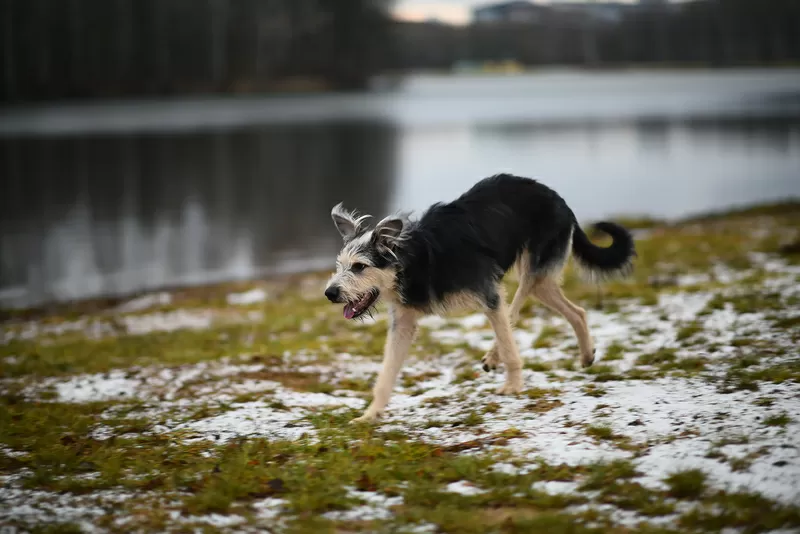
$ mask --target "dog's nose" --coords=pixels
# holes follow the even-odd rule
[[[337,302],[339,298],[340,294],[340,289],[336,286],[326,288],[324,295],[332,302]]]

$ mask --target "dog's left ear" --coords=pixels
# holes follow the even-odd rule
[[[331,215],[337,229],[343,238],[345,242],[350,240],[362,230],[362,225],[366,219],[370,218],[369,214],[357,217],[355,213],[346,211],[341,202],[332,208]]]
[[[384,248],[393,251],[399,243],[404,226],[404,222],[401,218],[395,217],[386,217],[377,224],[374,231],[374,238],[376,245],[380,248]]]

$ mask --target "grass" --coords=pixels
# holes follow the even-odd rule
[[[696,499],[703,495],[707,488],[707,475],[702,471],[698,469],[687,470],[676,472],[668,476],[664,481],[668,487],[667,494],[671,497],[678,499]]]
[[[612,361],[623,360],[626,349],[619,340],[616,340],[609,345],[603,357],[603,361]]]
[[[590,313],[630,327],[627,334],[608,340],[597,364],[583,371],[569,324],[532,302],[525,305],[517,330],[539,333],[531,343],[537,358],[525,358],[527,389],[513,400],[493,396],[503,371],[486,374],[478,368],[483,351],[468,337],[451,345],[435,340],[432,329],[420,328],[411,356],[427,363],[454,357],[454,368],[426,366],[400,375],[405,400],[389,406],[411,420],[392,420],[385,426],[348,425],[358,409],[314,403],[320,399],[369,400],[385,339],[386,322],[351,324],[317,297],[318,274],[257,283],[271,295],[267,301],[239,309],[226,305],[226,293],[253,287],[249,282],[174,292],[171,303],[128,315],[108,312],[120,302],[101,301],[51,309],[4,312],[2,330],[12,338],[0,346],[0,476],[14,476],[16,491],[37,491],[56,503],[98,499],[101,491],[120,492],[129,498],[105,506],[109,512],[97,525],[116,532],[123,517],[126,529],[157,532],[195,530],[192,521],[212,513],[241,518],[251,531],[265,526],[251,507],[269,498],[283,502],[277,512],[287,532],[398,532],[427,524],[438,532],[658,533],[675,532],[718,532],[728,528],[751,532],[800,527],[799,509],[753,493],[724,491],[700,469],[669,473],[662,486],[652,484],[639,462],[656,445],[690,438],[700,432],[692,419],[655,440],[642,441],[651,419],[620,404],[619,392],[635,383],[664,378],[714,384],[723,393],[747,392],[746,406],[765,415],[747,435],[722,437],[715,429],[737,419],[736,402],[705,423],[711,445],[706,458],[733,472],[757,473],[763,435],[788,435],[795,425],[787,396],[771,387],[795,388],[799,381],[797,296],[764,284],[771,276],[753,262],[752,251],[797,261],[785,236],[798,235],[800,212],[774,207],[674,224],[645,220],[636,224],[651,231],[637,242],[638,256],[633,278],[597,286],[584,283],[570,267],[565,274],[564,293]],[[69,403],[62,400],[58,386],[83,373],[113,373],[121,380],[137,381],[144,397]],[[125,322],[154,313],[209,313],[214,318],[208,328],[137,334],[128,331]],[[382,519],[337,519],[327,515],[365,505],[353,489],[400,501]],[[698,316],[674,320],[662,301],[676,293],[710,296]],[[22,339],[25,322],[66,327],[79,320],[97,324],[105,334],[95,339],[80,329]],[[605,450],[623,458],[594,463],[577,452],[565,464],[536,457],[559,449],[564,451]],[[719,312],[741,315],[733,340],[708,326]],[[65,522],[17,525],[36,532],[78,532],[78,522]],[[248,430],[233,434],[196,429],[228,416]],[[621,524],[615,514],[621,510],[642,521],[674,518],[668,526]],[[537,482],[573,482],[576,491],[545,493]],[[446,491],[451,482],[466,482],[484,490],[471,496]],[[710,274],[707,281],[680,286],[681,274]],[[711,276],[719,266],[740,278],[730,284]],[[659,318],[653,322],[635,321],[643,305]],[[439,392],[426,388],[449,377],[453,390]],[[650,409],[672,410],[656,398]],[[298,410],[298,398],[316,400]],[[510,472],[494,469],[502,463],[514,466]],[[765,318],[752,327],[754,312]],[[536,445],[520,454],[523,444]]]
[[[648,354],[643,354],[637,358],[637,364],[641,365],[654,366],[673,363],[676,359],[676,353],[675,349],[663,348],[655,352]]]
[[[632,462],[627,460],[615,460],[610,462],[598,462],[588,466],[586,477],[579,489],[582,491],[600,490],[621,480],[626,480],[634,478],[641,475]]]
[[[703,325],[698,321],[692,321],[679,329],[676,335],[676,341],[681,342],[685,345],[690,344],[688,341],[704,331]]]
[[[539,335],[533,343],[533,348],[549,348],[555,345],[556,340],[562,335],[561,330],[555,327],[546,324],[542,329]]]
[[[764,425],[769,426],[779,427],[783,427],[787,426],[791,421],[792,423],[792,419],[786,412],[782,412],[784,413],[777,414],[767,417],[764,421]]]

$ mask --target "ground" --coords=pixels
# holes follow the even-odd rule
[[[587,309],[599,359],[588,371],[580,368],[576,343],[567,323],[531,301],[515,331],[526,366],[524,394],[510,398],[494,394],[504,374],[482,372],[480,359],[493,337],[482,315],[447,318],[426,317],[385,418],[378,426],[346,424],[366,406],[380,362],[386,326],[384,309],[370,322],[349,322],[322,296],[325,274],[144,295],[124,302],[79,303],[68,307],[5,313],[0,331],[0,525],[36,532],[216,531],[309,533],[328,532],[545,532],[549,533],[800,532],[800,224],[800,204],[783,204],[668,224],[644,220],[633,221],[639,254],[633,279],[595,287],[566,272],[565,293]]]

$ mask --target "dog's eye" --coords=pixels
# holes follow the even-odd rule
[[[357,273],[363,271],[365,267],[365,265],[361,263],[354,263],[351,268],[353,272]]]

